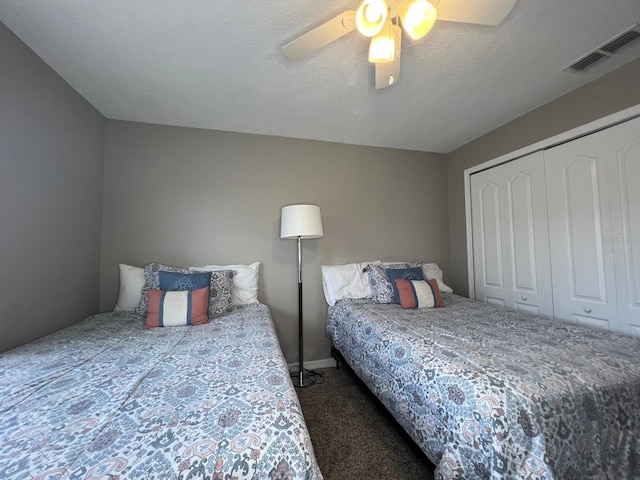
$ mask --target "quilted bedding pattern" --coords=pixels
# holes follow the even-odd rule
[[[204,325],[143,330],[144,319],[134,314],[122,312],[98,315],[0,356],[0,478],[7,479],[213,479],[321,479],[304,419],[281,352],[268,306],[256,304],[237,309]]]
[[[640,479],[640,339],[527,315],[450,294],[443,294],[445,309],[402,310],[398,305],[371,304],[365,301],[341,301],[329,309],[326,333],[354,370],[380,399],[436,466],[436,479]]]

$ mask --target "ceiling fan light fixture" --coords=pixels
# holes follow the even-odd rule
[[[388,12],[388,6],[386,0],[363,0],[356,12],[356,27],[361,34],[368,37],[373,37],[379,33],[387,20]]]
[[[383,28],[379,34],[372,38],[369,50],[369,61],[373,63],[380,63],[391,62],[395,60],[398,42],[400,35],[400,28],[392,24],[388,19]]]
[[[428,0],[406,0],[401,2],[398,8],[401,21],[405,31],[414,40],[418,40],[424,37],[431,29],[436,21],[437,14],[437,10]]]
[[[402,53],[403,29],[411,40],[419,40],[427,34],[437,20],[493,26],[499,25],[513,8],[518,0],[358,0],[360,6],[355,10],[347,10],[328,20],[281,47],[284,54],[289,58],[295,60],[306,58],[318,50],[355,30],[369,39],[369,59],[375,66],[375,89],[382,89],[397,84],[400,80],[400,68]],[[380,34],[386,24],[385,32],[391,29],[392,33]]]

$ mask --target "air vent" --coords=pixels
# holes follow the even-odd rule
[[[622,48],[640,40],[640,24],[635,24],[600,46],[580,58],[563,69],[575,72],[583,72],[595,64],[612,56]]]
[[[608,53],[614,53],[621,48],[631,43],[636,40],[640,39],[640,32],[635,30],[631,30],[617,37],[613,40],[609,42],[605,45],[601,47],[601,50]]]
[[[577,71],[580,72],[585,70],[597,62],[606,58],[609,58],[604,54],[596,51],[591,53],[577,61],[568,67],[573,71]]]

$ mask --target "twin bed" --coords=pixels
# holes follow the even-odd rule
[[[335,348],[436,466],[436,479],[640,479],[640,339],[567,324],[541,317],[535,317],[447,293],[441,293],[446,307],[406,310],[395,304],[373,303],[371,298],[357,300],[341,299],[329,307],[326,331]]]
[[[144,319],[131,310],[96,315],[46,337],[0,355],[0,479],[119,479],[321,479],[304,419],[279,345],[270,311],[264,304],[254,303],[235,307],[206,324],[143,329]]]
[[[432,461],[437,479],[503,479],[538,480],[640,479],[640,339],[527,314],[457,296],[442,280],[442,272],[436,265],[418,262],[390,263],[375,261],[322,267],[323,287],[328,308],[326,331],[337,358],[344,359]]]

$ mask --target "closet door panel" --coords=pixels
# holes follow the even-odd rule
[[[552,316],[553,310],[548,238],[546,194],[543,152],[538,152],[502,165],[504,178],[507,219],[504,223],[505,231],[504,235],[509,244],[511,275],[512,282],[511,293],[511,301],[513,308],[530,313]]]
[[[613,181],[610,188],[612,192],[618,192],[613,199],[616,210],[620,211],[620,216],[614,216],[614,236],[611,240],[614,250],[616,266],[616,281],[618,297],[618,316],[621,329],[629,333],[640,335],[640,119],[635,119],[612,128],[615,138],[615,144],[619,146],[615,152],[615,168],[612,172]]]
[[[606,149],[591,135],[545,151],[545,162],[547,185],[549,229],[554,301],[554,314],[556,318],[612,329],[616,329],[617,305],[613,275],[613,251],[607,239],[611,238],[610,204],[608,197]]]
[[[531,176],[520,172],[506,184],[508,188],[509,224],[509,233],[513,247],[512,258],[512,264],[514,276],[514,288],[525,291],[535,291],[537,283],[535,268],[535,254],[534,250],[535,242],[534,238]]]
[[[579,299],[606,302],[605,268],[603,250],[602,213],[600,205],[600,193],[598,185],[597,159],[592,157],[578,157],[569,163],[563,171],[566,215],[564,219],[567,228],[566,237],[572,298]]]
[[[486,302],[505,306],[508,302],[508,293],[505,283],[503,263],[502,218],[501,213],[500,188],[497,182],[495,172],[489,170],[476,174],[471,178],[473,239],[476,298]]]

